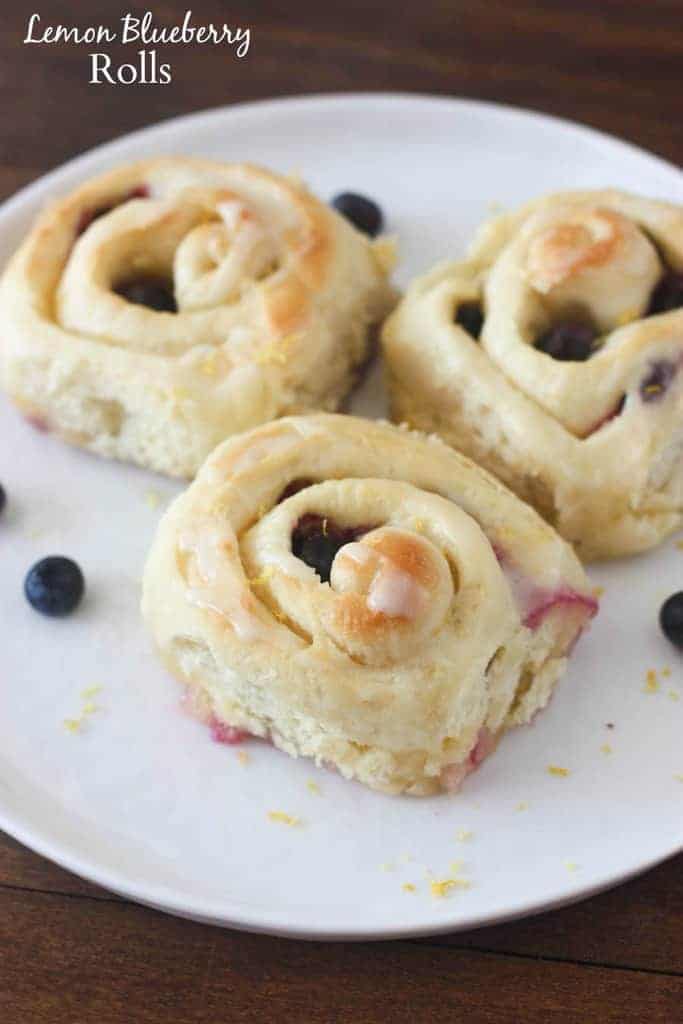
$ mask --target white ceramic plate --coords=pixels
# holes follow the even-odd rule
[[[683,586],[683,554],[671,540],[653,554],[600,569],[593,577],[606,588],[601,615],[581,643],[549,709],[529,728],[509,734],[494,757],[467,781],[461,796],[420,799],[384,797],[255,742],[243,766],[234,749],[212,743],[205,729],[179,711],[179,688],[157,665],[138,615],[138,591],[144,556],[163,506],[178,486],[135,469],[96,459],[35,432],[2,400],[0,404],[0,475],[11,501],[1,525],[0,826],[32,848],[111,890],[175,913],[235,927],[309,937],[386,937],[464,928],[553,907],[611,885],[681,849],[683,842],[683,698],[682,660],[658,633],[657,614],[663,598]],[[379,199],[401,244],[400,283],[443,257],[457,255],[493,204],[512,205],[549,189],[613,185],[683,201],[683,181],[677,169],[626,144],[555,119],[486,104],[420,97],[367,95],[296,99],[234,107],[172,121],[107,145],[43,178],[0,210],[0,257],[8,255],[43,202],[122,160],[175,152],[263,162],[283,171],[300,170],[321,196],[353,188]],[[75,556],[88,575],[88,601],[70,621],[46,621],[29,608],[21,595],[24,572],[37,557],[56,552]],[[454,860],[472,884],[440,900],[431,896],[428,878],[447,878]],[[84,688],[102,686],[86,728],[74,736],[62,724],[82,709]],[[644,693],[646,669],[671,667],[657,694]],[[357,401],[356,412],[380,411],[372,380]],[[293,829],[267,820],[270,809],[301,816],[304,825]],[[571,769],[565,779],[546,772],[550,763]]]

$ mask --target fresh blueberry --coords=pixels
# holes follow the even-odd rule
[[[2,513],[6,505],[6,493],[4,489],[0,483],[0,514]]]
[[[671,271],[662,277],[656,286],[652,294],[648,311],[648,315],[659,314],[683,307],[683,273]]]
[[[27,574],[24,585],[25,596],[34,609],[48,616],[57,617],[65,616],[74,611],[81,601],[85,588],[83,575],[78,565],[70,559],[62,556],[49,556],[36,563]]]
[[[132,304],[141,305],[148,307],[156,311],[174,313],[178,311],[171,287],[165,281],[153,278],[129,280],[115,289],[117,294]]]
[[[340,526],[333,521],[314,514],[307,514],[302,517],[295,526],[291,540],[293,554],[313,568],[323,582],[329,582],[332,564],[336,555],[340,548],[364,535],[371,527],[346,528]]]
[[[333,198],[331,205],[357,228],[362,232],[374,238],[383,228],[383,215],[379,206],[372,200],[362,195],[350,192],[343,192]]]
[[[658,400],[663,396],[677,372],[677,366],[668,360],[659,360],[652,363],[648,374],[640,384],[640,394],[643,402],[647,403]]]
[[[558,361],[572,361],[576,362],[585,361],[590,357],[593,351],[596,333],[592,327],[584,322],[574,321],[567,321],[555,325],[536,341],[535,347]]]
[[[659,619],[661,628],[668,640],[676,646],[683,649],[683,591],[674,594],[667,599],[661,607]]]
[[[459,305],[456,312],[456,322],[468,333],[475,339],[479,338],[483,324],[484,317],[482,308],[480,303],[475,301],[469,301]]]

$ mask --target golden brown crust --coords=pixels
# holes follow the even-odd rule
[[[423,430],[434,431],[493,472],[539,510],[578,550],[582,558],[611,557],[650,548],[683,523],[683,308],[651,315],[652,294],[665,273],[683,271],[683,209],[673,204],[608,191],[553,194],[483,226],[466,261],[441,265],[414,283],[382,331],[392,399],[392,415]],[[597,333],[595,351],[583,361],[555,359],[535,343],[556,324],[574,319],[591,324]],[[485,316],[478,341],[455,322],[455,311],[462,302],[481,301]]]
[[[295,182],[248,164],[223,164],[185,158],[161,158],[121,167],[86,183],[45,210],[10,264],[0,285],[0,381],[17,403],[31,408],[62,436],[103,454],[134,461],[174,475],[191,476],[211,449],[225,437],[294,409],[337,406],[350,387],[366,352],[370,330],[392,304],[393,294],[370,241]],[[132,302],[117,292],[132,280],[150,278],[172,282],[178,312],[160,312]]]
[[[219,720],[266,736],[288,752],[313,757],[380,790],[425,793],[453,785],[475,766],[503,728],[526,721],[545,703],[564,666],[564,652],[594,609],[586,578],[570,548],[531,510],[480,469],[439,442],[391,426],[347,416],[317,415],[287,418],[225,443],[213,453],[192,485],[164,517],[145,571],[143,612],[167,665],[202,696]],[[333,553],[328,583],[294,553],[293,534],[311,516],[325,529],[348,529],[352,538]]]

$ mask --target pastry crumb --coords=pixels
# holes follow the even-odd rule
[[[249,760],[249,756],[247,752],[239,749],[236,753],[237,761],[242,765],[246,765]]]
[[[558,777],[566,777],[570,775],[570,769],[552,764],[547,767],[548,774]]]
[[[411,883],[403,883],[402,888],[403,891],[409,893],[414,893],[416,890],[416,886]]]
[[[613,750],[612,746],[608,743],[604,743],[600,749],[603,754],[607,755],[612,754]]]
[[[390,236],[381,238],[372,242],[372,250],[376,260],[380,268],[384,273],[388,274],[394,269],[398,259],[398,246],[396,238]]]
[[[289,827],[295,827],[302,824],[301,820],[298,816],[294,816],[282,811],[269,811],[267,815],[268,819],[272,822],[283,824]]]
[[[307,790],[314,795],[321,795],[321,790],[317,783],[311,780],[307,781]]]
[[[524,801],[520,801],[515,807],[515,812],[522,812],[528,810],[528,802]]]
[[[457,830],[459,831],[456,834],[456,839],[460,842],[464,842],[468,841],[474,837],[474,832],[465,828]]]

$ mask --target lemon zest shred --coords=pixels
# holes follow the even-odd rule
[[[443,898],[456,889],[467,889],[471,888],[471,884],[467,879],[453,878],[447,878],[442,880],[434,879],[430,881],[430,891],[433,897],[438,898]]]
[[[556,777],[566,777],[570,775],[570,769],[552,764],[547,766],[547,773]]]
[[[455,881],[452,879],[445,879],[443,880],[432,880],[430,883],[430,891],[433,897],[438,898],[443,898],[451,891],[455,888]]]
[[[145,495],[145,503],[153,510],[157,509],[161,503],[161,496],[158,491],[150,490]]]
[[[268,819],[272,822],[283,824],[289,827],[295,827],[301,824],[301,820],[298,816],[294,816],[282,811],[269,811],[267,815]]]
[[[198,367],[201,373],[208,377],[216,377],[218,370],[217,363],[218,359],[218,355],[214,352],[201,361],[198,365]]]
[[[256,357],[256,363],[263,365],[274,363],[278,365],[285,365],[288,361],[289,357],[288,352],[290,348],[298,339],[298,335],[290,334],[274,340],[267,345]]]
[[[653,669],[647,670],[644,692],[648,694],[656,694],[659,690],[659,684],[656,671]]]
[[[261,586],[268,582],[274,576],[274,570],[272,566],[266,566],[262,572],[257,577],[251,578],[248,581],[251,586]]]

